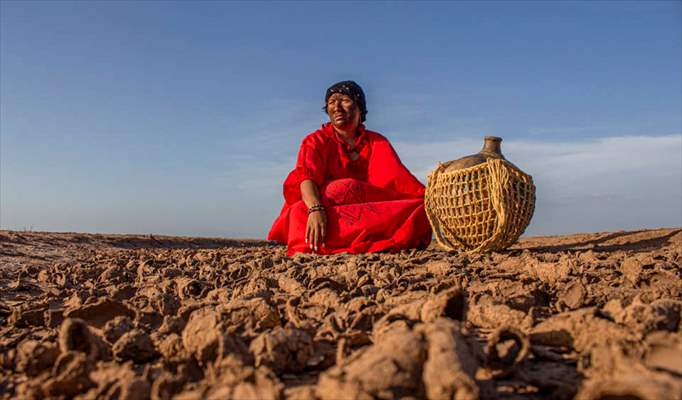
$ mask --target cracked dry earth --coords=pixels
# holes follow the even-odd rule
[[[466,255],[435,249],[388,254],[285,257],[285,248],[261,241],[142,236],[0,231],[0,398],[157,399],[525,399],[682,399],[682,301],[682,229],[661,229],[631,232],[603,233],[525,239],[506,252],[483,255]]]

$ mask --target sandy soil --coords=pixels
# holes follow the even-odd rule
[[[464,255],[433,248],[390,254],[285,257],[285,248],[261,241],[153,236],[0,231],[0,398],[225,399],[369,399],[373,398],[484,399],[617,399],[682,399],[682,228],[526,238],[506,252],[483,255]]]

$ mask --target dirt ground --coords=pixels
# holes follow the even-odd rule
[[[284,247],[261,241],[150,236],[0,231],[0,398],[215,399],[475,399],[682,399],[682,228],[526,238],[506,252],[483,255],[465,255],[436,249],[385,254],[286,257]]]

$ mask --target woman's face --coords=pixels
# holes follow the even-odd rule
[[[335,127],[347,131],[356,129],[360,122],[360,112],[359,108],[352,98],[346,95],[338,93],[336,93],[329,97],[326,105],[327,107],[327,114],[329,115],[330,121]]]

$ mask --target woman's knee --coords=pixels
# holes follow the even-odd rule
[[[349,200],[356,202],[360,200],[363,187],[365,183],[359,180],[351,178],[342,178],[330,182],[323,188],[322,195],[325,199],[334,204],[344,204]]]
[[[329,191],[330,192],[334,192],[340,190],[345,190],[352,186],[358,186],[363,183],[357,179],[351,178],[343,178],[341,179],[333,180],[326,185],[324,189],[325,193]]]

